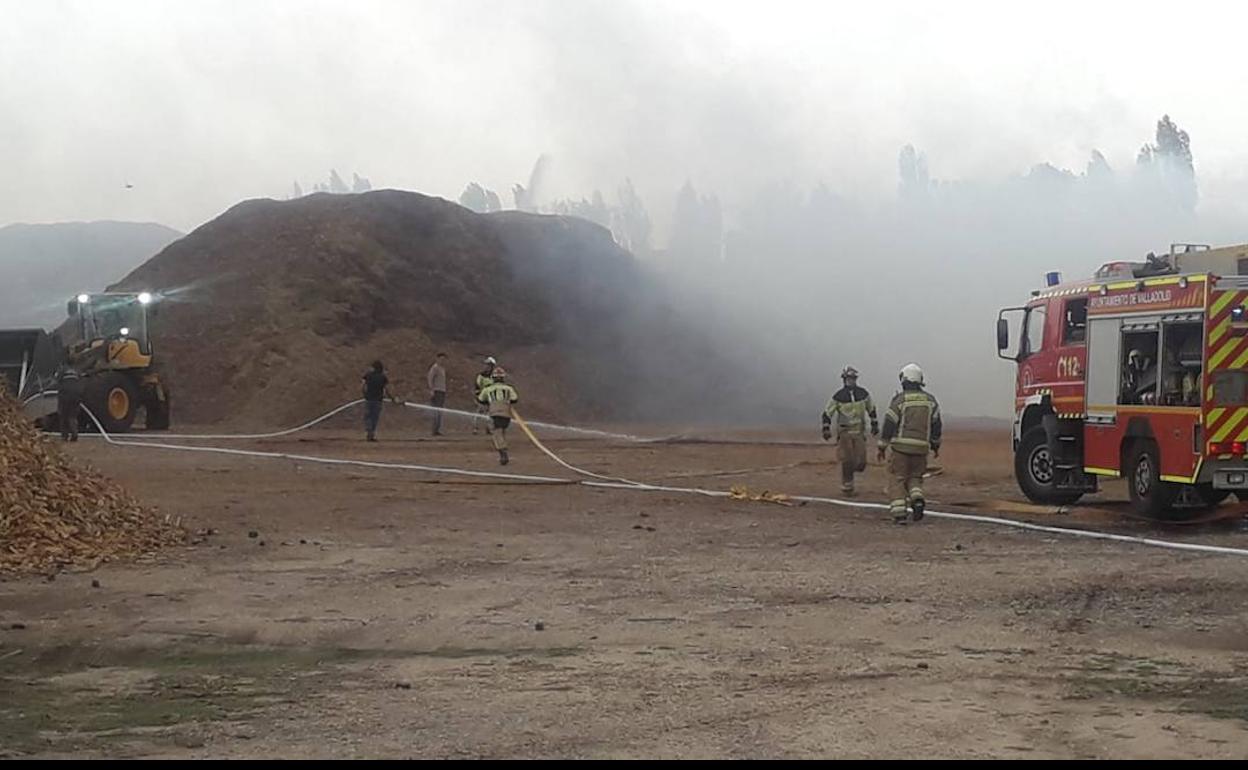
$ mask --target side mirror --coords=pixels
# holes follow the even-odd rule
[[[1010,345],[1009,325],[1007,319],[1003,318],[999,318],[997,322],[997,343],[999,351],[1004,351],[1008,349]]]
[[[79,309],[79,302],[75,299],[71,299],[66,306],[68,316],[73,317],[78,315]]]

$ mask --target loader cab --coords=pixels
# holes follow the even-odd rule
[[[115,293],[81,294],[68,302],[67,309],[71,322],[68,326],[74,342],[88,347],[99,341],[105,342],[131,340],[137,343],[140,352],[145,355],[151,354],[148,324],[149,312],[152,308],[152,295],[146,292],[138,293]]]

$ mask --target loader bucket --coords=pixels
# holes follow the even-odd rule
[[[57,358],[51,339],[42,329],[17,329],[13,330],[0,330],[0,383],[11,396],[23,402],[44,390],[55,388],[54,382]]]

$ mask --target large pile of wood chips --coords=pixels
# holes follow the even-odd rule
[[[51,573],[63,568],[91,569],[103,562],[138,557],[184,541],[186,536],[179,524],[138,503],[117,484],[75,462],[54,445],[41,438],[12,398],[0,391],[0,573]]]

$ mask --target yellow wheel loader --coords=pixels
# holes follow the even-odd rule
[[[67,303],[69,319],[50,335],[40,330],[0,330],[0,366],[10,393],[16,396],[42,427],[53,428],[57,422],[55,393],[58,370],[67,365],[79,373],[83,404],[96,416],[108,433],[130,431],[140,410],[144,411],[144,422],[146,429],[167,429],[170,424],[170,395],[167,386],[156,369],[148,322],[156,308],[151,293],[81,294]]]

